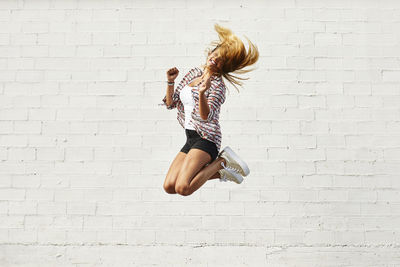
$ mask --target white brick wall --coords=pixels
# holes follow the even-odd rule
[[[375,0],[197,1],[126,0],[122,1],[62,0],[5,0],[0,2],[0,266],[311,266],[400,266],[400,3],[395,0]],[[176,112],[157,106],[166,92],[165,71],[175,65],[180,71],[179,81],[189,68],[205,63],[204,48],[217,37],[213,27],[215,22],[228,27],[240,36],[246,35],[259,47],[260,57],[255,70],[244,76],[250,78],[239,93],[228,83],[229,92],[221,114],[223,137],[222,146],[229,145],[249,163],[251,173],[241,185],[211,180],[189,197],[164,193],[162,186],[169,165],[185,142],[184,132],[176,119]]]

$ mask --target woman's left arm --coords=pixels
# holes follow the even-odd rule
[[[197,119],[200,121],[209,121],[213,118],[215,114],[220,112],[220,108],[223,103],[224,103],[225,99],[225,92],[226,88],[225,87],[222,83],[215,84],[217,85],[212,84],[208,90],[211,90],[207,98],[205,95],[205,91],[203,92],[199,92],[199,111],[200,115]]]
[[[210,115],[210,109],[208,103],[207,97],[205,96],[205,92],[200,92],[199,95],[199,110],[200,116],[202,120],[207,120],[209,115]]]

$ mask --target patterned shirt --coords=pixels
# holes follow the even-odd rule
[[[210,111],[206,120],[202,119],[199,112],[199,98],[198,87],[191,87],[191,89],[195,104],[191,114],[193,124],[197,133],[203,138],[215,143],[218,151],[220,151],[222,138],[221,128],[219,122],[220,107],[225,101],[225,97],[226,87],[222,79],[222,76],[211,76],[211,86],[204,94],[208,103]],[[185,75],[176,88],[172,96],[173,103],[169,106],[166,103],[166,95],[163,99],[160,105],[164,105],[168,109],[172,109],[177,108],[177,119],[180,125],[184,128],[185,115],[184,110],[184,106],[179,97],[180,90],[186,85],[196,78],[203,74],[203,70],[198,67],[194,67]]]

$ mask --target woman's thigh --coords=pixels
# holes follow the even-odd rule
[[[164,184],[164,188],[169,187],[170,187],[174,188],[175,184],[176,181],[182,166],[187,154],[183,152],[178,152],[178,153],[172,162],[167,173]]]
[[[176,182],[176,187],[182,186],[187,187],[191,181],[201,169],[211,162],[211,158],[210,154],[204,151],[197,148],[192,148],[187,155],[184,160]]]

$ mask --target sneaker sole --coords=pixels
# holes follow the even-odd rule
[[[243,177],[239,176],[241,177],[237,177],[239,178],[234,177],[235,180],[231,180],[227,179],[228,181],[232,181],[238,184],[241,184],[243,181],[244,180]]]
[[[222,150],[225,151],[234,159],[232,160],[234,160],[240,165],[244,172],[244,176],[247,176],[250,172],[250,171],[247,164],[242,160],[239,157],[229,146],[227,146]]]
[[[244,179],[241,177],[239,177],[238,181],[235,181],[235,183],[239,184],[243,182]]]

